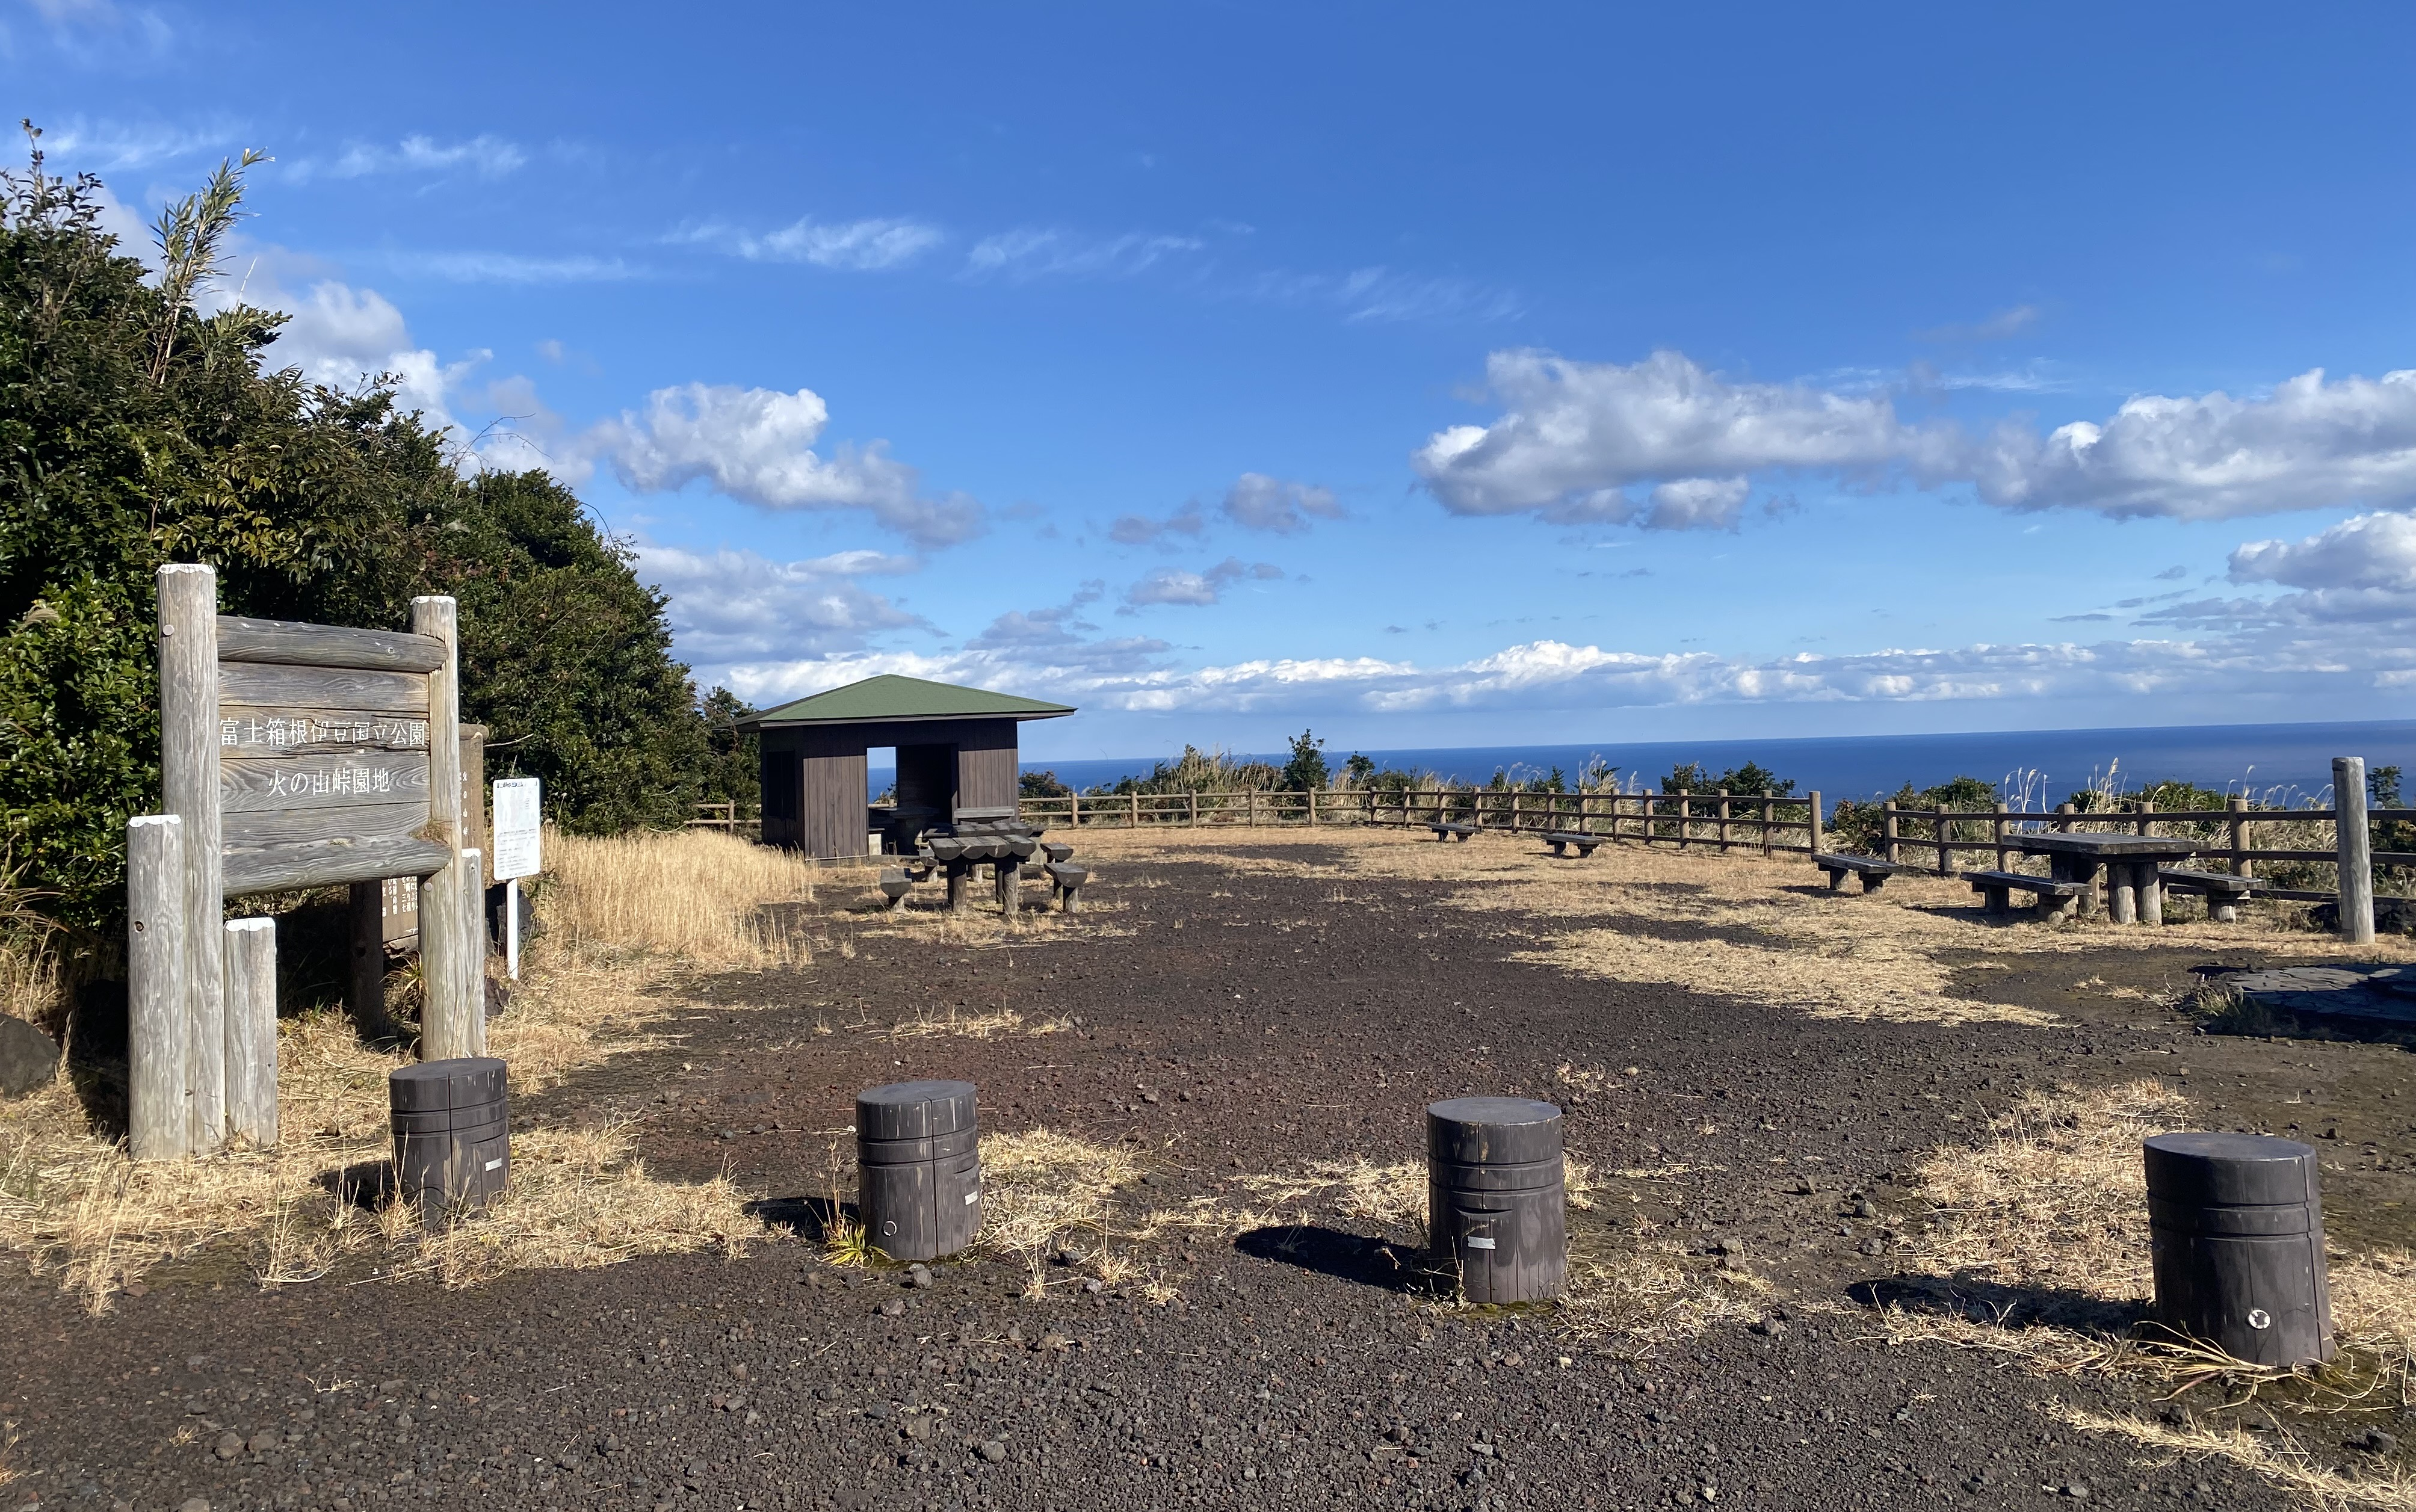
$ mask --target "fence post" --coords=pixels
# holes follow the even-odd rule
[[[1258,807],[1258,790],[1246,790],[1246,824],[1251,827],[1255,827],[1259,824]]]
[[[1729,790],[1718,790],[1715,834],[1718,852],[1724,855],[1728,854],[1729,847],[1729,824],[1731,816],[1731,804]]]
[[[1140,826],[1140,819],[1139,794],[1136,792],[1128,794],[1129,804],[1129,813],[1128,827],[1136,829]]]
[[[2070,816],[2076,813],[2075,806],[2068,802],[2058,806],[2056,812],[2059,817],[2051,823],[2053,829],[2060,833],[2070,833],[2072,829],[2072,821]]]
[[[2250,821],[2245,817],[2249,807],[2248,799],[2243,795],[2234,794],[2227,800],[2230,868],[2235,876],[2253,876],[2253,861],[2244,854],[2247,826]]]
[[[1307,823],[1312,827],[1318,824],[1317,790],[1312,788],[1307,790]]]
[[[188,967],[183,940],[185,869],[182,819],[175,815],[143,815],[128,820],[128,1099],[129,1154],[137,1160],[174,1159],[191,1153],[186,1030],[188,1020],[184,975]]]
[[[2333,760],[2338,886],[2339,934],[2352,944],[2371,944],[2375,939],[2374,903],[2365,784],[2365,764],[2363,757],[2343,757]]]
[[[1199,794],[1194,790],[1186,794],[1188,824],[1189,827],[1197,827],[1199,824]]]
[[[2001,871],[2008,868],[2009,852],[2005,839],[2007,811],[2001,795],[1995,803],[1992,811],[1992,840],[1995,852],[1994,869]]]
[[[1689,790],[1681,790],[1676,795],[1676,825],[1679,848],[1683,851],[1690,847],[1691,796]]]
[[[1069,827],[1078,828],[1081,822],[1080,807],[1080,795],[1078,791],[1069,797]]]
[[[2152,799],[2142,797],[2138,802],[2137,809],[2137,817],[2136,822],[2137,833],[2144,838],[2152,834],[2153,817],[2155,807]]]
[[[1772,826],[1774,822],[1774,797],[1766,795],[1761,798],[1759,812],[1759,824],[1761,853],[1766,859],[1773,854]]]
[[[1937,842],[1937,871],[1941,878],[1954,875],[1952,858],[1952,820],[1941,800],[1934,821],[1934,831]]]
[[[247,917],[223,923],[224,996],[228,1025],[229,1131],[257,1148],[270,1148],[279,1142],[277,1005],[277,944],[275,920],[270,917]]]
[[[1882,858],[1891,863],[1899,862],[1898,825],[1896,804],[1892,800],[1886,800],[1882,807],[1883,831],[1883,846]]]
[[[156,573],[163,808],[183,820],[180,847],[184,867],[182,943],[187,959],[180,975],[185,994],[186,1111],[190,1126],[186,1149],[196,1154],[217,1148],[226,1136],[226,1039],[221,956],[223,877],[217,634],[218,594],[215,568],[203,565],[167,564]]]
[[[1808,824],[1808,851],[1813,854],[1820,853],[1822,848],[1822,795],[1819,790],[1813,790],[1809,796]]]

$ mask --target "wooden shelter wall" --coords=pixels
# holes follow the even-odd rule
[[[964,721],[958,726],[957,807],[960,809],[1013,808],[1019,796],[1019,752],[1017,725],[1012,719]]]

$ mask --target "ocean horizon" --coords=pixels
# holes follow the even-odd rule
[[[2217,725],[1948,733],[1588,743],[1435,748],[1326,748],[1336,770],[1357,748],[1382,766],[1461,781],[1485,782],[1499,769],[1522,781],[1558,769],[1571,778],[1595,760],[1655,787],[1676,764],[1697,762],[1715,774],[1752,761],[1830,800],[1872,798],[1893,794],[1906,782],[1922,788],[1960,776],[1979,778],[2015,799],[2054,801],[2111,777],[2123,788],[2178,779],[2276,804],[2327,801],[2333,756],[2363,755],[2371,768],[2394,764],[2416,768],[2416,721]],[[1077,790],[1113,784],[1180,754],[1171,751],[1140,757],[1024,762],[1023,771],[1048,770]],[[870,769],[870,791],[877,794],[894,780],[893,767]],[[1284,763],[1287,753],[1234,753],[1241,759]]]

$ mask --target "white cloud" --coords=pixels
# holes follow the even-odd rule
[[[1227,518],[1248,529],[1289,535],[1308,529],[1308,517],[1337,520],[1343,512],[1331,490],[1282,480],[1263,474],[1244,473],[1227,493],[1220,507]]]
[[[2397,513],[2369,513],[2346,520],[2301,540],[2270,539],[2244,543],[2230,553],[2228,577],[2239,584],[2270,583],[2298,591],[2266,598],[2208,598],[2172,605],[2147,617],[2152,619],[2245,628],[2267,627],[2292,630],[2326,626],[2355,640],[2404,644],[2416,641],[2416,518]]]
[[[729,239],[736,251],[749,260],[803,263],[823,267],[852,270],[876,270],[905,265],[941,243],[945,237],[938,228],[920,221],[902,219],[868,219],[830,224],[803,218],[790,225],[759,237],[736,234]]]
[[[496,252],[467,251],[463,252],[406,254],[392,260],[400,266],[460,283],[537,284],[617,281],[641,276],[642,271],[619,259],[578,255],[563,257],[536,257]]]
[[[71,170],[99,173],[146,170],[163,163],[230,151],[237,144],[243,132],[234,123],[218,118],[200,125],[175,125],[155,122],[87,121],[80,117],[64,125],[45,127],[39,144],[52,159],[51,170],[55,174],[63,164]]]
[[[1488,385],[1511,411],[1489,427],[1457,426],[1438,433],[1413,454],[1412,464],[1438,499],[1456,514],[1479,515],[1534,512],[1552,520],[1623,522],[1644,512],[1675,527],[1682,520],[1726,524],[1699,502],[1725,496],[1743,475],[1761,470],[1875,472],[1937,449],[1929,435],[1903,425],[1884,397],[1850,397],[1796,384],[1734,383],[1701,368],[1680,353],[1664,351],[1630,366],[1576,362],[1539,351],[1495,352],[1487,361]],[[1623,491],[1643,482],[1697,486],[1653,501],[1648,512]]]
[[[2137,397],[2103,424],[2074,421],[2042,438],[2025,425],[2001,427],[1980,450],[1971,468],[1984,499],[2012,508],[2081,507],[2117,517],[2223,518],[2302,508],[2416,501],[2416,369],[2328,382],[2320,368],[2286,381],[2265,399],[2236,400],[2219,390],[2198,398]]]
[[[1276,581],[1285,576],[1280,568],[1270,563],[1245,563],[1236,557],[1229,557],[1201,572],[1167,568],[1155,569],[1127,590],[1124,601],[1131,608],[1157,605],[1208,606],[1218,602],[1225,586],[1245,580]]]
[[[1246,296],[1280,304],[1332,306],[1352,323],[1487,321],[1511,319],[1523,311],[1519,297],[1511,290],[1462,278],[1401,273],[1377,265],[1343,274],[1265,272],[1242,286]]]
[[[750,550],[720,550],[709,553],[642,542],[635,548],[639,577],[660,587],[670,599],[670,615],[680,654],[702,669],[749,658],[861,650],[876,632],[926,624],[882,595],[869,592],[853,580],[867,573],[914,571],[920,563],[866,550],[813,559],[779,563]]]
[[[969,277],[1000,276],[1018,282],[1049,277],[1129,277],[1144,271],[1170,257],[1202,249],[1204,243],[1194,237],[1128,234],[1110,238],[1096,238],[1060,229],[1022,228],[983,238],[970,249],[965,266]]]
[[[1525,350],[1494,352],[1487,363],[1488,386],[1508,411],[1490,425],[1457,425],[1433,434],[1412,461],[1431,492],[1455,514],[1533,513],[1555,522],[1640,522],[1672,528],[1731,525],[1733,511],[1709,507],[1760,473],[1820,473],[1863,482],[1906,474],[1925,485],[1968,481],[1986,503],[2012,509],[2081,508],[2115,517],[2226,518],[2288,509],[2416,504],[2416,369],[2328,382],[2320,369],[2288,380],[2264,399],[2134,397],[2104,422],[2074,421],[2045,434],[2016,420],[1975,441],[1945,422],[1905,423],[1885,393],[1802,383],[1734,382],[1666,350],[1633,365],[1595,364]],[[1914,372],[1916,386],[1984,386],[1983,381]]]
[[[320,280],[299,297],[289,295],[272,280],[256,281],[243,292],[255,306],[287,311],[291,317],[266,353],[266,363],[273,368],[298,368],[307,381],[347,391],[360,386],[366,378],[382,373],[394,374],[400,409],[420,411],[433,429],[452,434],[457,446],[467,446],[470,438],[453,416],[451,401],[456,389],[491,355],[482,350],[450,364],[413,341],[400,310],[373,289],[357,289],[336,280]]]
[[[445,144],[424,134],[410,135],[392,145],[355,143],[331,159],[301,158],[287,168],[287,175],[297,183],[319,177],[345,179],[393,174],[447,174],[461,169],[488,181],[506,177],[526,164],[526,150],[507,140],[483,133],[476,137]]]
[[[625,485],[640,491],[668,491],[700,480],[733,498],[775,510],[865,509],[883,524],[927,547],[964,540],[983,528],[980,504],[960,492],[933,497],[921,494],[916,470],[889,457],[878,440],[859,449],[841,446],[826,458],[813,449],[829,418],[824,401],[808,388],[790,392],[692,383],[653,391],[642,412],[628,412],[594,429],[582,444],[588,454],[607,460]]]

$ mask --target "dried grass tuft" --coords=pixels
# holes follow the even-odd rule
[[[1238,1183],[1259,1199],[1277,1208],[1319,1209],[1411,1234],[1414,1245],[1421,1247],[1427,1243],[1427,1175],[1425,1166],[1414,1163],[1380,1164],[1359,1157],[1347,1160],[1315,1159],[1290,1172],[1245,1175]]]
[[[657,952],[709,966],[760,968],[809,963],[812,946],[798,929],[774,911],[774,905],[814,901],[815,869],[790,853],[705,828],[595,838],[548,831],[545,847],[551,879],[542,907],[549,927],[560,930],[566,947]]]
[[[1138,1180],[1141,1171],[1134,1156],[1120,1147],[1100,1145],[1050,1130],[1037,1129],[1019,1133],[985,1135],[980,1141],[983,1223],[976,1243],[1028,1268],[1034,1295],[1045,1292],[1048,1262],[1059,1248],[1078,1247],[1098,1260],[1110,1248],[1111,1194]]]
[[[2049,1415],[2074,1428],[2122,1437],[2163,1457],[2164,1464],[2179,1459],[2220,1459],[2252,1472],[2298,1495],[2324,1512],[2349,1512],[2354,1509],[2408,1512],[2416,1508],[2416,1481],[2395,1466],[2378,1465],[2374,1474],[2346,1474],[2317,1463],[2302,1444],[2287,1434],[2255,1435],[2236,1427],[2188,1420],[2181,1424],[2096,1412],[2060,1403],[2048,1407]]]
[[[1053,1018],[1028,1024],[1024,1014],[1004,1008],[979,1013],[965,1013],[952,1007],[944,1015],[934,1015],[929,1008],[919,1009],[914,1018],[896,1021],[890,1028],[873,1032],[874,1038],[892,1040],[931,1037],[959,1037],[985,1039],[1018,1034],[1035,1036],[1069,1031],[1073,1024],[1065,1018]]]

